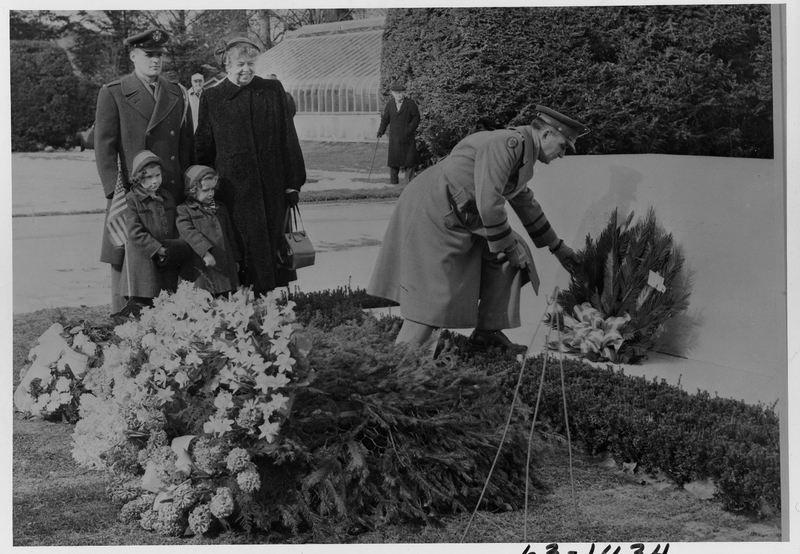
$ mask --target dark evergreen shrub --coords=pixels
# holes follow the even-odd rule
[[[424,153],[433,161],[447,154],[460,139],[474,131],[530,122],[535,104],[546,105],[575,117],[589,126],[592,132],[577,142],[580,154],[664,153],[669,154],[769,158],[773,156],[770,11],[767,5],[701,5],[689,6],[514,8],[445,8],[389,10],[384,35],[381,77],[384,92],[395,79],[409,83],[409,94],[417,100],[423,115],[418,137]]]
[[[75,76],[65,51],[52,43],[41,41],[11,41],[10,67],[12,151],[33,150],[48,145],[56,147],[71,146],[74,142],[75,133],[84,128],[87,122],[92,120],[97,88]]]
[[[298,290],[292,293],[282,295],[282,302],[291,301],[296,302],[295,311],[298,321],[305,325],[310,325],[326,331],[347,322],[361,323],[365,318],[364,309],[392,306],[397,306],[395,302],[389,300],[368,295],[365,290],[360,288],[353,290],[349,285],[330,289],[305,293]]]
[[[578,360],[568,359],[563,362],[571,437],[593,454],[611,453],[618,462],[635,462],[639,471],[662,471],[680,486],[697,479],[712,478],[716,486],[715,496],[727,509],[754,513],[779,512],[781,503],[779,421],[773,405],[749,405],[741,401],[710,396],[705,390],[692,394],[661,380],[630,376],[611,368],[597,369]],[[552,357],[547,364],[539,416],[554,431],[565,435],[559,361]],[[530,406],[535,405],[541,372],[542,358],[529,361],[529,369],[521,390],[522,399]],[[508,366],[518,365],[517,361],[479,353],[471,358],[470,365],[478,369],[484,367],[488,372],[507,371]],[[505,384],[508,395],[513,391],[514,381]]]

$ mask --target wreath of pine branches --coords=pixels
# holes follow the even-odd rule
[[[621,317],[628,313],[631,319],[621,329],[624,342],[609,361],[628,364],[640,363],[647,358],[664,323],[687,308],[690,294],[681,284],[688,282],[684,274],[684,256],[670,233],[666,232],[658,222],[652,206],[644,217],[633,224],[633,211],[621,223],[616,209],[612,212],[607,226],[595,240],[587,235],[584,249],[577,252],[581,261],[578,269],[571,276],[569,288],[560,294],[558,300],[562,315],[560,323],[563,329],[563,313],[573,315],[575,306],[588,302],[606,317]],[[660,292],[647,283],[651,271],[663,276],[666,291]],[[604,361],[595,353],[589,353],[586,357],[595,361]],[[555,328],[555,321],[548,317],[545,322]]]

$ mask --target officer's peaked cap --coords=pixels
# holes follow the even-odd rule
[[[573,151],[575,151],[575,143],[576,139],[588,133],[589,131],[588,127],[577,121],[556,111],[541,105],[535,106],[536,117],[553,127],[564,135]]]
[[[169,41],[170,37],[169,33],[160,28],[152,27],[146,31],[132,36],[125,39],[124,43],[132,49],[137,48],[141,49],[147,52],[167,52],[165,45]]]

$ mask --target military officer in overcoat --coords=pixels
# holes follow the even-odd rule
[[[179,204],[184,200],[182,172],[194,163],[193,125],[185,91],[182,87],[161,77],[169,34],[162,29],[152,28],[128,38],[124,42],[130,49],[129,55],[134,65],[134,72],[105,85],[100,89],[97,100],[94,143],[96,163],[109,208],[118,176],[121,171],[126,191],[130,189],[129,174],[134,156],[142,150],[150,150],[165,162],[162,186],[167,189]],[[100,262],[111,263],[112,281],[112,311],[118,312],[125,306],[124,291],[118,290],[125,248],[113,245],[104,224]]]
[[[519,354],[527,348],[513,344],[501,330],[519,326],[519,288],[530,280],[536,289],[538,281],[530,250],[522,237],[511,229],[505,205],[511,205],[537,248],[547,247],[569,272],[578,261],[576,254],[557,235],[528,186],[537,161],[547,164],[564,155],[567,147],[574,149],[575,140],[589,131],[584,125],[547,107],[536,106],[536,115],[531,124],[507,129],[477,132],[465,138],[455,146],[448,157],[418,175],[404,190],[393,213],[367,290],[369,294],[399,302],[404,321],[396,342],[420,346],[428,341],[436,328],[475,328],[468,342],[479,351],[495,345]]]

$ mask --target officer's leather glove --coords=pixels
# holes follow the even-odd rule
[[[556,257],[561,264],[569,273],[573,273],[577,268],[580,262],[580,260],[577,254],[561,240],[560,240],[555,248],[550,250]]]
[[[512,266],[522,269],[529,267],[531,263],[531,260],[522,244],[517,240],[513,246],[503,252]]]
[[[287,189],[285,193],[285,202],[287,207],[291,208],[297,205],[299,201],[299,191],[292,189]]]

